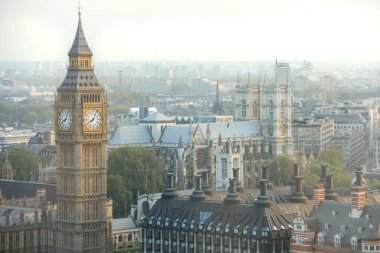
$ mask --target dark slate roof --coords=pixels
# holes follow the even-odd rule
[[[0,185],[1,191],[5,198],[8,199],[12,199],[14,195],[16,199],[27,197],[35,197],[38,189],[45,189],[46,191],[46,197],[47,201],[51,202],[55,202],[56,200],[56,185],[49,184],[43,183],[30,182],[10,180],[0,180]]]
[[[68,55],[70,56],[85,55],[91,55],[92,57],[92,53],[85,38],[85,37],[82,26],[81,17],[80,13],[79,13],[77,30],[76,33],[73,43]]]
[[[59,89],[64,88],[75,88],[73,89],[82,88],[99,88],[103,89],[102,86],[97,79],[95,74],[93,70],[80,70],[68,69],[66,76]]]
[[[332,113],[324,113],[322,114],[315,114],[315,117],[318,118],[326,118],[333,119],[335,124],[339,124],[358,123],[363,123],[363,119],[359,114],[351,113],[338,114]]]
[[[160,199],[155,204],[148,215],[143,226],[152,228],[157,227],[180,230],[186,230],[203,231],[207,233],[214,233],[234,235],[232,234],[248,237],[261,238],[267,236],[273,238],[288,238],[291,236],[292,220],[293,216],[274,206],[270,208],[255,205],[235,204],[225,204],[224,202],[202,201],[195,202],[181,199]],[[267,234],[262,232],[268,232]]]
[[[138,228],[138,226],[134,220],[132,216],[129,216],[125,218],[113,219],[112,222],[112,228],[113,232],[116,232],[124,230],[134,229]]]
[[[320,204],[319,209],[314,209],[310,216],[312,222],[316,218],[318,224],[315,232],[324,234],[325,238],[325,241],[334,242],[334,236],[338,234],[341,238],[341,243],[350,244],[352,236],[358,239],[365,239],[367,233],[364,233],[372,226],[377,226],[380,220],[380,206],[366,206],[359,218],[355,218],[351,217],[351,203],[346,203],[325,201]],[[362,233],[359,232],[359,228],[362,228]]]

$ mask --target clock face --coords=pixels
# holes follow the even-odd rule
[[[59,114],[58,124],[62,130],[68,130],[71,126],[72,117],[71,116],[71,112],[67,109],[63,109]]]
[[[281,127],[280,130],[280,132],[281,136],[285,136],[286,134],[286,128],[285,127]]]
[[[90,130],[95,130],[99,128],[101,124],[101,115],[99,111],[95,109],[90,109],[86,112],[85,117],[85,126]]]

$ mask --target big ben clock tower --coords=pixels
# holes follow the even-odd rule
[[[57,91],[55,110],[56,110],[56,137],[57,159],[57,225],[54,244],[57,252],[108,252],[108,244],[109,228],[106,214],[107,152],[107,105],[104,87],[99,83],[94,73],[92,61],[92,53],[85,39],[81,22],[81,15],[79,11],[78,25],[75,38],[69,53],[69,64],[67,74],[63,82]]]

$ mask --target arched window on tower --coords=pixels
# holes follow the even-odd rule
[[[281,100],[281,104],[280,113],[282,121],[284,118],[285,120],[285,112],[286,104],[284,99]]]
[[[243,99],[241,101],[241,108],[242,106],[241,112],[242,118],[246,118],[246,107],[247,109],[246,101],[247,100]]]
[[[257,102],[255,99],[253,102],[252,111],[252,115],[255,120],[257,117],[257,113],[258,115],[257,110]]]
[[[269,120],[273,120],[274,118],[274,104],[272,99],[270,99],[269,102]]]

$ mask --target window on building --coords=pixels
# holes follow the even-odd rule
[[[322,234],[318,234],[318,245],[324,245],[324,235]]]
[[[339,235],[336,235],[334,238],[334,245],[336,248],[340,248],[341,243],[341,239]]]
[[[351,237],[351,249],[356,250],[357,248],[357,240],[354,236],[352,239]]]
[[[281,104],[280,113],[281,119],[285,119],[285,108],[286,104],[284,98],[282,101],[281,99]]]
[[[132,241],[132,234],[128,234],[128,241]]]
[[[257,102],[255,99],[253,102],[252,110],[252,114],[253,118],[257,118],[258,115],[257,110]]]
[[[244,99],[241,100],[241,105],[242,109],[241,110],[242,118],[246,118],[246,108],[247,110],[246,100]]]
[[[221,158],[222,168],[222,178],[225,179],[227,178],[227,158]]]
[[[118,237],[118,242],[122,242],[123,241],[123,237],[124,236],[120,235]]]

